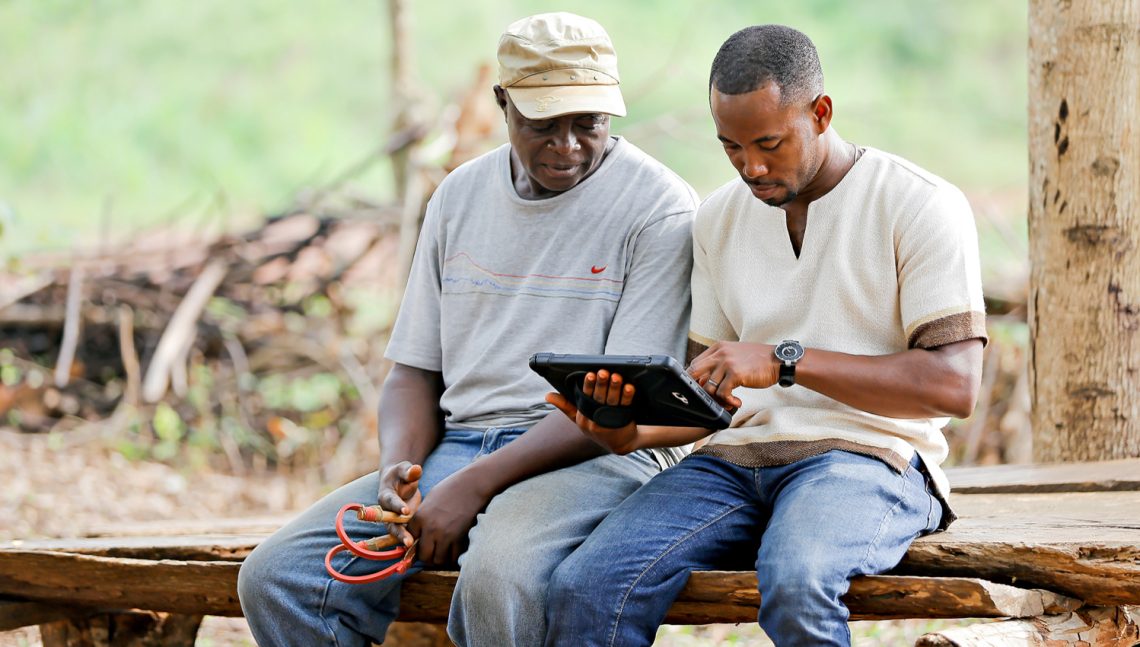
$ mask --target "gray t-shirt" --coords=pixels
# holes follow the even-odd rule
[[[537,201],[520,198],[511,181],[509,144],[458,167],[439,186],[428,205],[407,288],[385,357],[395,362],[442,373],[444,388],[441,400],[447,426],[468,428],[529,427],[554,410],[543,399],[551,387],[527,366],[534,352],[636,354],[666,354],[683,359],[689,314],[689,280],[691,269],[691,223],[698,201],[695,192],[672,171],[620,137],[594,174],[566,193]]]

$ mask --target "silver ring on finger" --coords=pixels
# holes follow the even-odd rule
[[[709,384],[713,386],[713,388],[715,388],[719,387],[719,382],[718,382],[714,380],[711,379],[707,380],[707,384]]]

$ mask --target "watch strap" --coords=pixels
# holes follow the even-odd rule
[[[791,362],[781,362],[779,369],[779,375],[778,384],[783,387],[789,387],[795,384],[795,364]]]

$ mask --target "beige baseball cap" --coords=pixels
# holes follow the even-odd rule
[[[603,113],[624,117],[627,111],[620,91],[616,54],[607,32],[596,21],[570,13],[559,12],[536,15],[521,19],[509,25],[500,40],[498,49],[499,83],[507,92],[519,112],[529,119],[546,119],[572,113]]]

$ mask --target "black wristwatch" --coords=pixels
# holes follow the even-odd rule
[[[792,340],[784,340],[774,348],[774,353],[780,363],[778,384],[783,387],[789,387],[795,384],[795,371],[796,363],[804,356],[804,350],[798,341]]]

